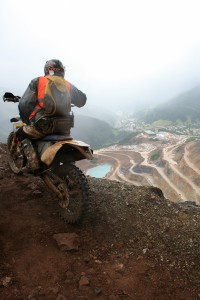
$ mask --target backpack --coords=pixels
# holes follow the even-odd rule
[[[63,77],[57,76],[49,76],[47,77],[40,77],[39,79],[38,92],[38,100],[40,107],[41,105],[43,115],[46,116],[63,116],[67,114],[71,111],[70,85]]]

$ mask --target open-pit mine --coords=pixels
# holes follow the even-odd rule
[[[195,140],[183,135],[175,135],[170,133],[162,132],[153,137],[146,134],[141,134],[134,139],[129,145],[116,145],[106,148],[94,151],[94,160],[90,163],[82,164],[83,171],[86,171],[92,167],[106,163],[111,164],[111,171],[105,175],[105,178],[112,180],[116,180],[121,182],[125,182],[139,186],[153,186],[158,187],[163,191],[164,197],[174,202],[191,201],[199,205],[200,203],[200,160],[199,155],[200,145],[200,141]]]

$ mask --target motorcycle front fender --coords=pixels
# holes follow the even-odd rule
[[[76,155],[76,159],[73,160],[77,161],[75,160],[87,159],[91,160],[92,158],[92,150],[91,150],[89,145],[81,141],[73,140],[65,140],[63,141],[59,141],[47,148],[45,150],[42,154],[41,157],[41,161],[47,165],[48,166],[50,166],[54,159],[57,153],[63,146],[67,145],[71,147],[76,149],[79,153],[78,158]]]

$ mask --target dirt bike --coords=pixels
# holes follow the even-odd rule
[[[92,151],[89,145],[81,141],[74,140],[62,135],[52,134],[37,140],[31,140],[37,155],[39,162],[39,166],[37,170],[34,170],[33,175],[42,178],[45,183],[52,192],[57,196],[59,205],[58,209],[61,216],[67,223],[76,223],[80,221],[87,210],[89,203],[89,185],[86,177],[82,171],[75,165],[75,162],[84,159],[92,159]],[[20,174],[27,171],[26,167],[27,159],[19,142],[16,137],[16,132],[21,126],[25,125],[19,117],[10,120],[13,124],[13,132],[10,133],[7,140],[7,148],[8,160],[11,170],[16,174]],[[4,102],[19,102],[20,96],[15,96],[11,93],[5,93],[3,97]]]

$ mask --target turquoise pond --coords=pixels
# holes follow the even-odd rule
[[[109,164],[101,164],[103,165],[99,165],[95,167],[89,169],[86,174],[92,177],[98,178],[102,178],[106,176],[106,175],[111,169],[111,165]]]

